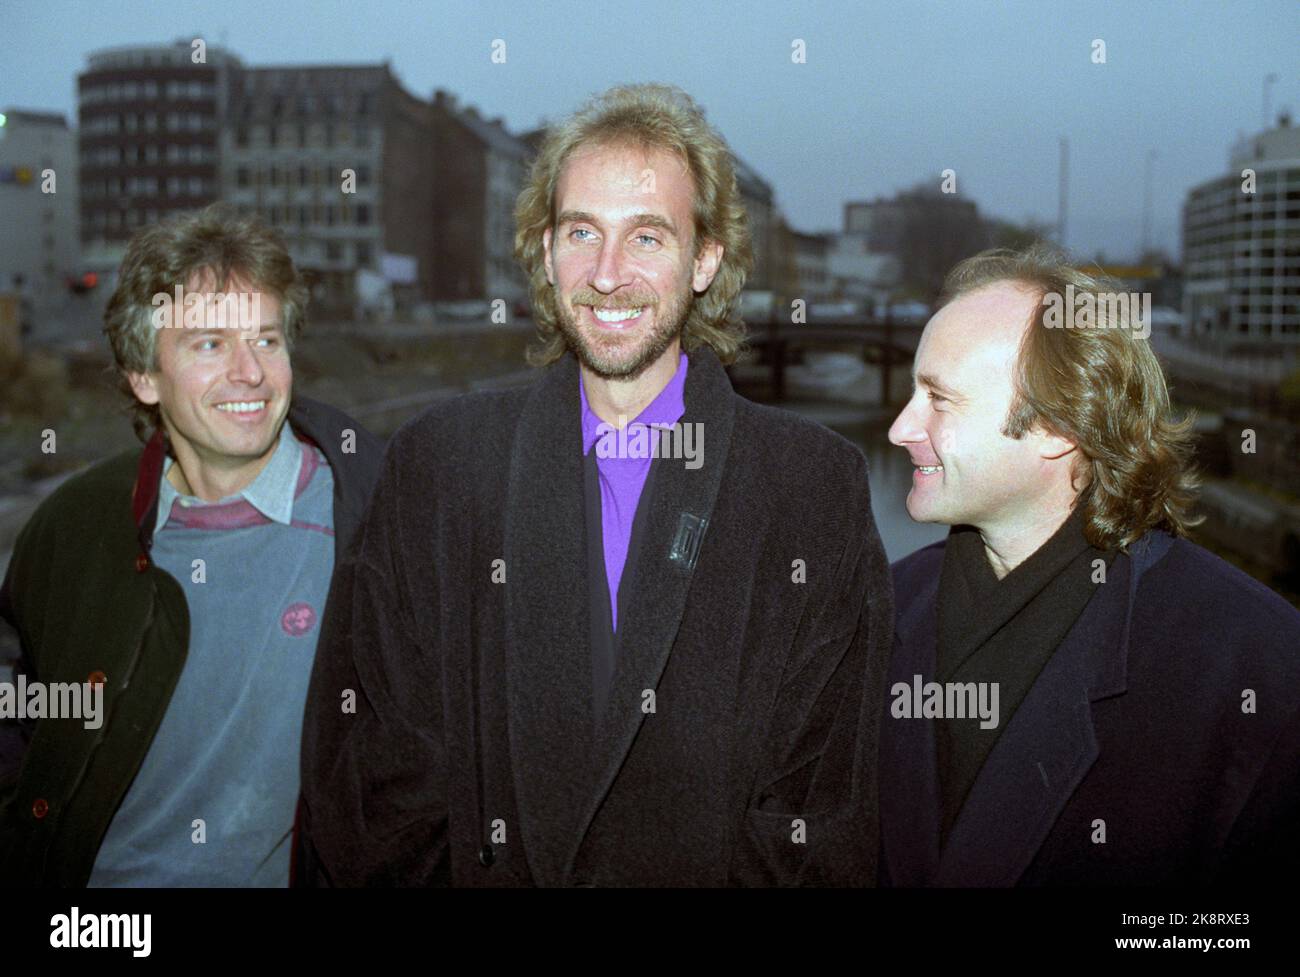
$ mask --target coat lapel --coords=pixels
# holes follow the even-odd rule
[[[698,424],[703,433],[702,466],[687,470],[684,459],[656,459],[656,482],[634,577],[635,585],[619,621],[619,655],[608,705],[595,735],[593,773],[578,829],[571,842],[566,861],[571,866],[582,840],[627,755],[645,717],[643,692],[657,688],[679,628],[694,577],[693,566],[670,555],[684,516],[705,521],[702,546],[708,546],[708,529],[729,451],[734,420],[734,394],[724,369],[711,348],[703,347],[689,354],[681,424]]]
[[[898,720],[886,715],[881,752],[884,788],[880,799],[885,861],[892,886],[1002,887],[1015,885],[1027,869],[1080,782],[1096,760],[1098,749],[1092,718],[1092,703],[1125,692],[1131,612],[1141,574],[1165,555],[1173,540],[1166,534],[1153,531],[1112,563],[1108,582],[1099,589],[1031,689],[986,760],[940,854],[938,817],[940,805],[933,721]],[[933,678],[937,651],[937,603],[938,569],[900,615],[889,683],[911,683],[914,675]]]
[[[1075,790],[1094,763],[1099,752],[1092,719],[1092,703],[1126,692],[1130,619],[1138,582],[1146,569],[1164,555],[1172,541],[1165,533],[1150,533],[1112,563],[1107,582],[1102,584],[1029,692],[991,752],[969,794],[941,856],[936,884],[943,886],[1004,887],[1015,885],[1033,860]]]
[[[882,725],[880,758],[882,790],[879,799],[884,862],[891,887],[914,887],[927,885],[936,873],[939,860],[939,796],[934,721],[893,717],[889,709],[895,697],[888,695]],[[937,645],[937,596],[939,575],[936,571],[924,582],[922,590],[915,593],[897,623],[887,687],[891,691],[898,682],[910,688],[915,675],[922,675],[922,681],[932,680],[936,667]]]
[[[568,355],[546,371],[531,390],[516,427],[508,479],[503,553],[506,564],[506,670],[510,754],[524,846],[533,875],[539,885],[563,885],[564,857],[590,780],[582,758],[590,755],[591,689],[580,410],[577,362]]]
[[[591,728],[592,689],[578,366],[571,354],[549,369],[533,388],[520,416],[512,449],[505,518],[507,681],[511,757],[523,835],[530,868],[539,885],[564,885],[583,838],[643,722],[642,691],[658,685],[683,615],[694,572],[681,561],[668,558],[683,512],[705,521],[711,518],[729,448],[734,417],[734,395],[721,364],[710,349],[690,352],[682,422],[703,424],[703,465],[690,471],[679,459],[662,459],[635,574],[636,587],[618,624],[622,637],[609,706],[597,730]]]

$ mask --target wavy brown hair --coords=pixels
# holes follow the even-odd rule
[[[566,342],[557,325],[556,295],[546,276],[543,233],[555,225],[555,191],[562,168],[575,149],[587,144],[615,145],[668,151],[683,161],[693,180],[695,256],[707,240],[723,245],[720,268],[706,292],[696,295],[681,335],[685,351],[709,345],[723,363],[732,362],[744,342],[745,330],[735,303],[753,264],[747,214],[737,187],[733,157],[722,137],[706,122],[703,111],[683,90],[658,83],[615,87],[589,100],[575,115],[548,130],[516,207],[515,256],[528,278],[538,342],[528,352],[529,363],[539,366],[554,362],[566,352]]]
[[[1012,403],[1002,433],[1017,439],[1037,425],[1076,444],[1079,452],[1074,474],[1084,483],[1076,502],[1084,507],[1085,533],[1090,544],[1101,549],[1126,549],[1151,529],[1162,529],[1175,536],[1185,536],[1201,519],[1190,515],[1199,481],[1192,469],[1191,417],[1174,420],[1164,373],[1148,341],[1140,336],[1122,310],[1100,296],[1126,292],[1120,284],[1100,274],[1090,274],[1071,265],[1063,253],[1041,243],[1021,251],[989,250],[961,262],[947,275],[937,308],[960,296],[995,283],[1013,282],[1037,293],[1038,306],[1020,344]],[[1062,328],[1045,325],[1049,296],[1065,296],[1070,285],[1076,297],[1090,293],[1098,312],[1091,328]]]
[[[118,283],[105,308],[104,328],[114,355],[118,386],[128,399],[135,434],[146,442],[161,423],[158,405],[146,405],[136,398],[127,379],[127,373],[158,372],[154,297],[158,293],[172,294],[176,284],[188,289],[195,277],[215,291],[224,291],[231,279],[240,279],[276,296],[282,307],[282,333],[289,350],[303,327],[309,294],[285,246],[282,235],[253,215],[241,213],[219,202],[198,211],[182,213],[138,230],[131,238],[118,273]]]

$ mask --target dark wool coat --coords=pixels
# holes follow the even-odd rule
[[[893,718],[885,700],[881,752],[882,881],[897,886],[1180,885],[1281,878],[1300,868],[1300,613],[1267,588],[1195,544],[1154,531],[1121,554],[995,744],[964,804],[945,849],[939,853],[939,796],[935,770],[934,719]],[[889,683],[934,679],[937,642],[937,593],[944,546],[940,541],[893,566],[899,607]]]
[[[632,592],[620,612],[621,650],[607,709],[597,729],[593,718],[578,366],[569,354],[524,390],[472,394],[436,405],[402,428],[390,443],[381,480],[354,547],[336,573],[309,696],[303,742],[303,795],[298,881],[321,884],[589,885],[872,884],[877,861],[876,734],[893,616],[888,567],[871,513],[865,458],[852,444],[810,421],[738,398],[712,350],[690,353],[683,422],[704,425],[704,466],[689,471],[681,460],[661,459]],[[683,512],[709,520],[694,568],[669,556]]]
[[[0,617],[17,630],[27,681],[84,683],[94,674],[104,683],[102,727],[90,731],[77,721],[34,721],[20,732],[24,757],[19,771],[0,778],[0,884],[82,886],[88,879],[105,832],[146,755],[166,710],[188,655],[189,614],[181,584],[149,559],[165,448],[160,432],[144,448],[126,451],[68,479],[43,502],[19,535],[0,595]],[[287,416],[295,432],[311,439],[325,453],[334,477],[335,559],[340,559],[362,513],[379,468],[383,446],[348,416],[325,404],[296,397]],[[348,451],[344,452],[346,430],[355,432]]]

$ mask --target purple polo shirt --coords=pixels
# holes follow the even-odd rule
[[[630,456],[643,453],[630,446],[638,441],[637,429],[652,425],[673,426],[684,414],[683,395],[688,359],[683,351],[676,373],[660,393],[635,419],[628,423],[624,437],[614,425],[603,422],[590,408],[580,370],[583,454],[587,455],[598,441],[603,441],[597,452],[597,466],[600,486],[603,547],[611,610],[612,629],[617,631],[617,594],[627,555],[634,519],[652,458]],[[658,433],[650,429],[640,435],[648,439],[658,438]],[[620,450],[620,443],[625,443],[629,450]]]

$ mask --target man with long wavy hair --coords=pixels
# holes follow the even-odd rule
[[[916,351],[914,394],[889,430],[891,441],[907,450],[916,469],[906,505],[914,520],[952,525],[947,539],[914,553],[893,567],[898,611],[882,737],[882,875],[893,885],[987,886],[1200,884],[1253,878],[1297,867],[1300,850],[1300,614],[1270,590],[1186,539],[1197,479],[1190,472],[1189,423],[1172,421],[1164,375],[1145,337],[1149,329],[1116,284],[1077,270],[1049,248],[986,252],[955,267]]]
[[[871,514],[865,460],[851,444],[817,425],[737,397],[723,371],[744,338],[733,308],[752,258],[729,149],[688,95],[664,85],[613,88],[549,132],[517,207],[516,252],[530,279],[539,340],[530,357],[542,370],[529,389],[467,396],[433,407],[397,433],[359,544],[336,578],[333,606],[312,686],[304,737],[305,816],[301,876],[323,884],[450,884],[467,886],[872,884],[876,866],[876,738],[892,617],[887,565]]]

